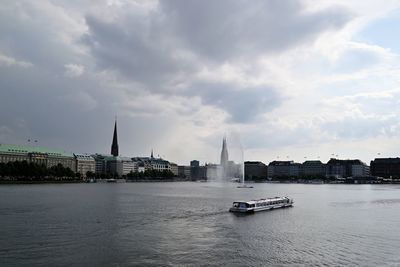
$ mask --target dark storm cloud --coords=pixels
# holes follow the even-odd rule
[[[313,41],[314,37],[321,32],[342,27],[349,19],[348,11],[338,8],[332,8],[312,13],[304,11],[304,7],[300,1],[262,0],[244,1],[238,0],[234,1],[228,0],[210,1],[182,0],[160,1],[162,11],[168,20],[168,25],[172,26],[187,46],[204,56],[212,60],[230,60],[236,57],[242,57],[247,58],[252,55],[283,51],[300,43]]]
[[[283,100],[283,98],[275,88],[263,86],[253,87],[239,87],[233,84],[215,83],[201,83],[193,86],[190,91],[198,93],[202,99],[202,103],[206,105],[210,105],[227,111],[229,115],[229,121],[237,123],[244,123],[253,121],[258,118],[258,116],[271,110],[280,105]]]
[[[201,87],[195,85],[192,76],[202,67],[213,68],[227,61],[253,61],[259,55],[284,51],[301,43],[312,42],[319,33],[343,26],[349,18],[348,12],[338,8],[332,8],[312,13],[304,11],[304,7],[300,1],[230,1],[226,0],[214,1],[160,1],[157,9],[150,12],[138,12],[122,11],[119,17],[111,20],[105,20],[92,15],[85,16],[89,31],[82,39],[89,48],[99,68],[116,70],[126,78],[140,83],[149,91],[164,94],[176,94],[176,87],[184,87],[178,92],[185,95],[200,96],[205,104],[215,105],[227,111],[230,115],[233,121],[244,122],[279,105],[282,98],[277,91],[252,88],[209,90],[207,86]]]
[[[192,65],[188,65],[187,60],[181,60],[176,53],[178,52],[175,47],[168,43],[167,38],[161,30],[156,30],[148,18],[139,15],[136,17],[129,17],[121,24],[103,21],[95,16],[86,16],[86,22],[90,30],[82,39],[83,43],[89,46],[99,68],[104,69],[115,69],[130,79],[140,82],[147,85],[157,85],[150,87],[156,90],[163,86],[163,82],[166,82],[181,72],[185,72],[192,69]]]

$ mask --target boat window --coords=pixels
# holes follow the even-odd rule
[[[246,203],[240,203],[240,208],[247,208],[248,206],[248,204]]]

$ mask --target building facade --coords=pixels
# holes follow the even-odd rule
[[[270,162],[267,169],[268,175],[269,178],[278,177],[298,177],[300,172],[300,166],[301,164],[293,162],[294,161],[274,161]]]
[[[117,172],[119,175],[120,176],[124,176],[130,173],[138,172],[138,167],[137,163],[132,160],[131,158],[127,157],[119,157],[120,161],[120,163],[117,167]]]
[[[190,161],[190,166],[193,167],[199,167],[200,166],[200,162],[197,160],[194,160]]]
[[[399,179],[400,177],[400,158],[377,158],[373,160],[370,162],[371,175],[379,177],[388,178]]]
[[[173,176],[178,176],[178,165],[175,163],[170,162],[169,165],[169,167],[170,171],[175,175]]]
[[[94,154],[90,155],[94,158],[95,162],[95,173],[98,174],[105,174],[107,171],[106,162],[106,158],[109,157],[110,157],[110,155]]]
[[[191,167],[189,166],[178,166],[178,177],[183,178],[191,179]]]
[[[96,169],[96,164],[95,160],[92,156],[85,154],[74,154],[74,155],[76,162],[76,168],[75,172],[81,174],[81,176],[86,177],[87,172],[90,172],[95,173]]]
[[[0,162],[5,163],[17,161],[26,161],[30,163],[42,164],[49,168],[61,164],[63,167],[68,168],[75,172],[76,170],[76,163],[74,155],[71,153],[63,151],[63,150],[40,147],[34,147],[17,145],[5,144],[0,144]]]
[[[327,177],[336,178],[359,177],[365,177],[370,175],[369,166],[368,166],[363,162],[361,160],[355,159],[340,160],[338,159],[332,158],[327,162],[326,166],[327,172]]]
[[[311,160],[303,162],[301,172],[301,176],[310,177],[321,177],[321,178],[326,176],[326,165],[320,161],[318,160]]]
[[[268,174],[267,171],[268,166],[259,161],[246,161],[245,163],[244,161],[244,166],[245,178],[248,179],[266,179]]]

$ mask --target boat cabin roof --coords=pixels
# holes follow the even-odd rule
[[[284,200],[289,198],[286,197],[276,197],[272,198],[266,198],[253,200],[247,201],[235,201],[235,203],[242,203],[253,204],[267,202],[275,201],[280,200]]]

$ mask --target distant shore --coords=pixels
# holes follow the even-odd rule
[[[142,183],[183,182],[212,182],[213,180],[208,181],[206,180],[193,180],[185,178],[160,178],[138,179],[127,179],[123,178],[119,179],[71,179],[67,178],[63,179],[42,179],[42,180],[24,179],[18,178],[14,179],[10,179],[9,177],[5,179],[0,179],[0,185],[5,184],[61,184],[84,183],[107,183],[111,182],[120,183]],[[390,180],[386,179],[382,180],[349,179],[345,180],[306,180],[302,179],[294,180],[267,180],[259,180],[253,181],[251,180],[247,180],[246,183],[263,183],[286,184],[400,184],[400,180]]]
[[[61,184],[84,183],[106,183],[110,182],[110,179],[91,179],[67,180],[69,179],[61,180],[31,180],[27,179],[27,180],[5,179],[1,180],[0,178],[0,185],[5,184],[3,185],[12,184]],[[118,183],[138,183],[142,182],[143,183],[166,182],[191,182],[191,180],[186,179],[182,178],[168,179],[147,179],[139,180],[133,179],[135,180],[120,178],[122,179],[117,179],[113,180],[113,182]]]
[[[81,183],[86,183],[86,181],[78,180],[69,180],[71,181],[65,180],[58,180],[60,181],[53,180],[55,181],[47,180],[38,181],[22,180],[0,180],[0,185],[13,184],[62,184]]]

